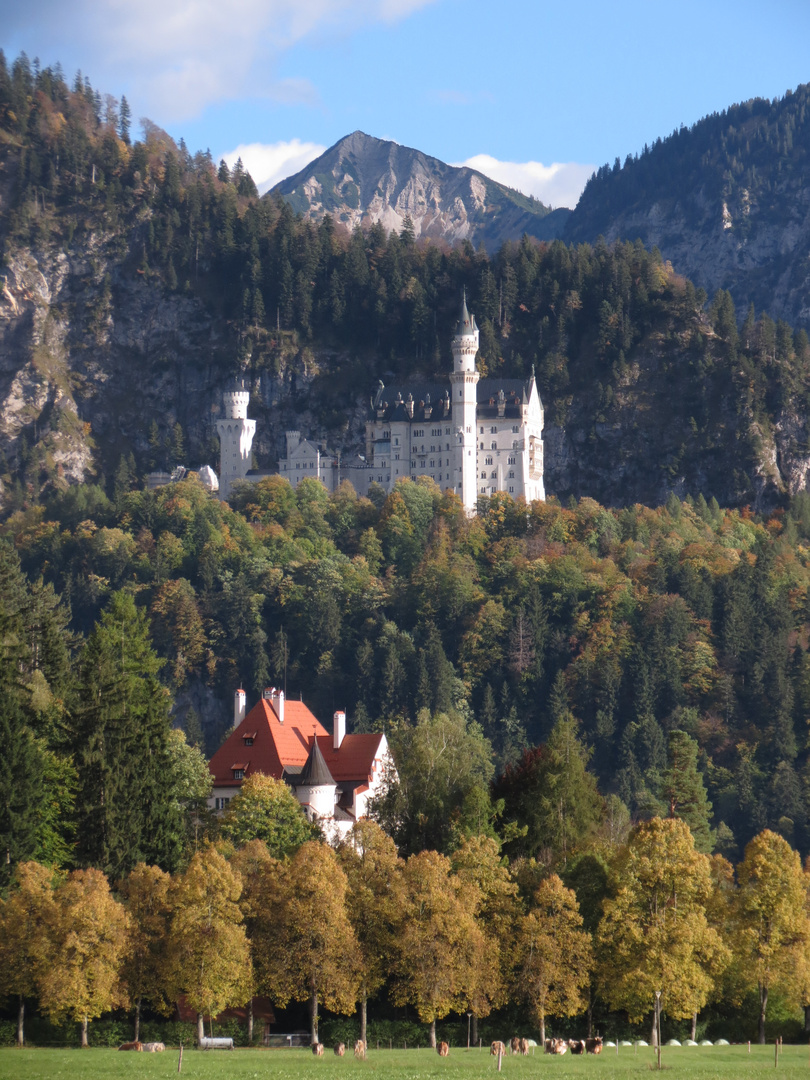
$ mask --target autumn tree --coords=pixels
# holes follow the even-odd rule
[[[477,965],[483,947],[481,931],[474,918],[477,891],[452,872],[450,860],[437,852],[427,850],[409,857],[403,871],[404,894],[391,997],[396,1004],[413,1006],[422,1021],[430,1024],[430,1046],[436,1046],[436,1022],[452,1011],[462,1009],[472,997],[472,987],[479,972]]]
[[[169,946],[167,952],[170,991],[172,995],[183,993],[197,1014],[198,1039],[204,1036],[203,1020],[205,1013],[212,1017],[228,1006],[240,1004],[246,1000],[250,984],[249,951],[239,901],[242,887],[241,878],[213,847],[207,847],[193,856],[186,871],[174,880],[170,893],[171,916]]]
[[[632,1023],[639,1020],[653,1008],[656,991],[661,991],[661,1007],[674,1018],[687,1018],[705,1005],[729,955],[717,931],[709,923],[705,906],[712,892],[709,858],[696,851],[688,826],[679,819],[654,819],[639,824],[613,866],[612,896],[603,901],[604,912],[596,939],[598,980],[602,996],[612,1009],[625,1009]]]
[[[514,947],[515,927],[521,913],[517,887],[510,875],[506,860],[501,857],[498,841],[486,836],[467,837],[450,858],[454,873],[472,889],[475,900],[474,915],[481,932],[480,947],[475,964],[475,976],[471,982],[466,1008],[473,1013],[473,1043],[477,1042],[477,1026],[479,1018],[488,1016],[491,1010],[505,1004]]]
[[[35,862],[30,861],[17,864],[13,877],[11,890],[5,902],[0,899],[0,997],[7,995],[17,998],[17,1046],[24,1045],[24,1028],[25,1000],[37,994],[40,976],[48,965],[47,935],[55,920],[52,870]]]
[[[781,836],[765,829],[747,845],[742,861],[737,868],[739,891],[737,899],[738,923],[736,949],[749,985],[756,986],[759,998],[758,1034],[760,1043],[765,1043],[765,1024],[769,992],[774,986],[795,990],[804,970],[804,953],[810,942],[810,926],[808,922],[806,884],[799,856]]]
[[[257,838],[266,844],[269,854],[275,858],[284,858],[291,855],[307,841],[317,838],[317,828],[308,821],[298,801],[286,782],[256,772],[245,779],[240,789],[231,801],[221,824],[221,834],[237,847]]]
[[[122,966],[127,944],[129,919],[123,906],[112,897],[107,879],[98,869],[75,870],[55,889],[47,935],[48,962],[39,975],[39,1000],[41,1008],[54,1021],[74,1020],[81,1024],[81,1047],[88,1046],[88,1022],[108,1011],[128,1004],[128,996],[122,978]]]
[[[140,1036],[141,1009],[144,999],[159,1012],[168,1013],[170,1005],[167,995],[167,973],[166,960],[170,911],[169,898],[171,883],[170,876],[158,868],[139,863],[120,884],[119,893],[130,918],[127,945],[122,972],[130,998],[135,1006],[134,1031],[133,1038],[137,1041]]]
[[[339,849],[338,856],[348,880],[347,911],[357,940],[359,961],[360,1015],[360,1038],[366,1043],[368,997],[376,993],[384,984],[389,973],[390,959],[394,951],[401,901],[401,875],[402,865],[393,842],[377,824],[365,818],[356,823]]]
[[[545,1024],[547,1015],[572,1016],[583,1011],[587,1003],[586,991],[589,984],[591,961],[591,937],[583,928],[583,922],[574,892],[566,888],[555,873],[542,882],[535,894],[534,906],[520,921],[517,933],[515,988],[517,995],[527,1002],[540,1027],[541,1042],[545,1042]]]
[[[330,1011],[348,1013],[354,1009],[358,992],[358,946],[346,909],[348,882],[333,850],[323,843],[308,840],[293,856],[280,874],[276,910],[266,912],[267,925],[263,935],[267,951],[263,959],[270,994],[282,1007],[292,1000],[309,1002],[312,1043],[318,1042],[318,1010],[321,1000]]]

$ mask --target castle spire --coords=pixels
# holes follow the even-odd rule
[[[459,320],[456,329],[456,336],[468,336],[474,334],[477,330],[474,317],[469,314],[466,299],[466,285],[463,289],[463,293],[461,309]]]

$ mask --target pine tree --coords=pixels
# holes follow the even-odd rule
[[[77,851],[79,862],[101,868],[114,879],[120,877],[141,860],[173,871],[179,858],[183,826],[169,780],[169,695],[157,679],[161,663],[151,647],[145,614],[137,610],[130,594],[116,593],[88,641],[80,663],[79,697],[74,726],[73,748],[79,777]]]
[[[669,733],[668,766],[662,777],[662,798],[669,805],[669,817],[677,817],[686,822],[692,833],[697,851],[708,853],[713,849],[716,834],[710,824],[712,805],[708,799],[704,781],[697,767],[698,753],[698,744],[684,731],[675,730]]]

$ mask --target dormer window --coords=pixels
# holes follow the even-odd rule
[[[252,737],[250,736],[246,736],[243,740],[243,744],[246,746],[252,746],[254,741]]]
[[[233,775],[233,779],[243,779],[244,775],[244,770],[240,768],[238,769],[233,769],[232,771]]]

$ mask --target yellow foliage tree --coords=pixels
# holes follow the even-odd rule
[[[765,830],[748,843],[742,861],[737,868],[738,883],[736,952],[749,985],[756,986],[759,997],[759,1042],[765,1043],[765,1023],[769,990],[776,985],[798,995],[801,991],[806,969],[805,955],[810,939],[810,925],[807,912],[807,886],[798,853],[778,834]]]
[[[121,970],[126,947],[129,918],[123,906],[113,898],[105,875],[97,869],[73,871],[54,891],[54,902],[47,931],[48,962],[39,975],[39,1004],[50,1018],[59,1021],[69,1018],[81,1023],[81,1047],[88,1046],[88,1022],[105,1012],[128,1004],[126,989],[121,979]]]
[[[273,888],[276,901],[276,909],[266,909],[262,937],[265,953],[261,961],[270,993],[279,1005],[284,1006],[291,1000],[309,1001],[312,1043],[318,1042],[318,1007],[321,1000],[331,1011],[348,1014],[353,1011],[358,997],[359,954],[357,941],[347,914],[346,901],[348,882],[333,850],[324,843],[309,841],[300,848],[288,863],[280,867]]]
[[[172,908],[168,956],[169,986],[173,995],[183,993],[197,1014],[198,1039],[204,1036],[203,1019],[205,1014],[215,1015],[226,1007],[241,1004],[247,999],[251,983],[249,950],[239,903],[242,887],[241,878],[213,847],[207,847],[194,855],[185,873],[173,882],[169,900]]]
[[[604,914],[597,932],[597,974],[602,996],[611,1008],[627,1010],[630,1021],[638,1021],[654,1007],[656,992],[661,991],[661,1007],[674,1018],[687,1018],[705,1005],[730,956],[717,930],[711,926],[705,909],[713,890],[708,857],[696,851],[689,827],[681,819],[653,819],[642,823],[632,832],[628,844],[620,853],[613,868],[614,896],[604,902]],[[658,1036],[653,1023],[653,1042]]]
[[[33,996],[37,991],[40,974],[47,962],[46,937],[48,927],[54,924],[53,870],[34,862],[23,862],[16,867],[9,896],[5,902],[0,899],[0,996],[16,996],[18,1005],[17,1046],[23,1046],[24,1040],[25,997]]]
[[[540,1027],[541,1042],[545,1042],[545,1021],[547,1015],[572,1016],[583,1011],[588,1004],[585,992],[589,984],[592,960],[591,937],[582,927],[583,923],[575,893],[565,887],[557,875],[553,874],[540,884],[535,894],[535,907],[520,920],[517,936],[517,954],[519,958],[515,975],[515,988],[519,996],[527,1001]]]
[[[345,843],[339,848],[338,857],[348,879],[348,913],[358,944],[360,1003],[360,1038],[366,1043],[368,997],[382,987],[389,973],[390,957],[393,951],[401,902],[401,877],[402,865],[392,839],[375,823],[363,818],[354,825]]]
[[[144,998],[159,1012],[168,1013],[170,1004],[167,994],[166,950],[168,942],[170,876],[159,868],[139,862],[119,885],[119,893],[130,917],[129,930],[123,968],[123,975],[129,995],[135,1006],[134,1039],[139,1040],[142,1002]]]
[[[412,1004],[423,1021],[429,1023],[431,1047],[436,1045],[436,1021],[455,1009],[462,1009],[470,998],[473,986],[480,973],[478,965],[484,946],[482,932],[475,919],[477,891],[452,872],[450,860],[434,851],[427,850],[409,857],[403,871],[404,894],[392,996],[396,1004]]]

